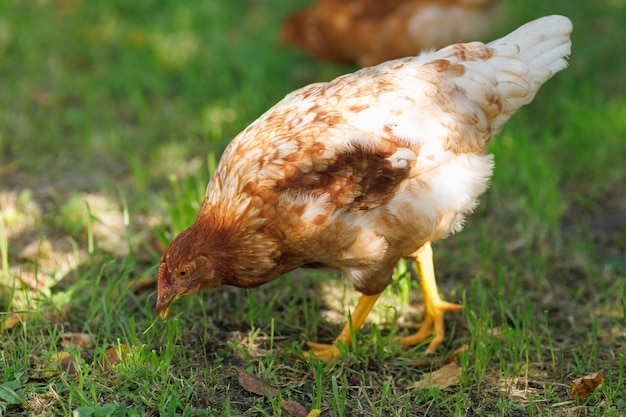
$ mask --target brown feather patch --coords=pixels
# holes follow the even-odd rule
[[[343,152],[336,155],[331,159],[315,161],[312,170],[307,172],[300,170],[277,182],[274,189],[265,193],[260,190],[256,190],[251,193],[263,199],[270,199],[283,192],[298,194],[303,193],[318,196],[328,194],[333,205],[351,210],[365,210],[381,205],[390,198],[393,192],[400,183],[409,176],[410,167],[399,168],[393,167],[389,157],[395,152],[396,148],[386,151],[370,151],[358,148],[352,151]],[[246,191],[251,192],[250,187],[254,187],[254,184],[247,184]]]

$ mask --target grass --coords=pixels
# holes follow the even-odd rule
[[[137,291],[132,285],[156,274],[158,247],[192,222],[217,158],[230,139],[290,90],[352,70],[313,61],[295,50],[277,48],[277,27],[283,15],[297,6],[286,0],[215,2],[199,4],[74,0],[29,2],[7,1],[0,3],[0,312],[6,328],[0,335],[0,415],[150,416],[154,415],[271,416],[285,414],[280,405],[289,399],[328,416],[620,416],[626,408],[625,370],[626,320],[626,169],[626,59],[619,49],[625,38],[626,5],[623,0],[572,2],[506,1],[509,16],[494,36],[537,16],[556,12],[572,17],[575,28],[570,68],[549,81],[532,104],[515,116],[491,147],[497,166],[492,186],[462,232],[434,246],[440,288],[446,299],[463,303],[464,314],[447,314],[447,335],[435,356],[426,356],[424,346],[402,349],[393,337],[411,330],[420,319],[420,291],[411,276],[412,266],[403,265],[346,356],[328,367],[315,360],[302,361],[287,352],[299,352],[306,340],[331,341],[358,297],[344,281],[324,271],[299,271],[252,291],[225,288],[180,300],[169,320],[153,324],[155,287]],[[459,359],[462,370],[458,383],[448,388],[410,389],[413,383],[442,365],[440,360],[465,343],[469,346]],[[606,381],[593,395],[581,400],[570,399],[572,379],[601,371]],[[268,398],[247,392],[238,382],[235,365],[278,389],[278,396]],[[68,332],[88,334],[92,344],[64,348],[61,341]],[[72,369],[55,359],[63,350],[69,354]]]

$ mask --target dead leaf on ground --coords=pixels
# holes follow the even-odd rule
[[[133,350],[133,346],[129,344],[121,344],[108,348],[105,353],[106,357],[102,359],[101,363],[104,370],[109,370],[111,366],[119,365],[123,359],[127,358],[131,355]]]
[[[93,345],[90,334],[80,333],[63,333],[61,336],[61,345],[63,348],[67,348],[73,345],[83,348],[91,348]]]
[[[241,368],[236,366],[231,367],[237,371],[239,384],[247,391],[258,395],[265,396],[276,396],[278,393],[277,389],[255,376],[250,374]]]
[[[591,395],[599,386],[604,385],[604,379],[602,373],[598,372],[597,373],[593,373],[580,378],[578,378],[572,381],[572,389],[571,398],[578,399],[582,399],[587,397]]]
[[[443,389],[460,383],[459,375],[462,373],[462,369],[456,362],[452,362],[437,370],[427,374],[425,374],[421,380],[415,382],[406,389],[415,389],[438,388]]]
[[[297,402],[289,400],[285,401],[282,401],[280,405],[281,410],[286,413],[290,416],[295,417],[308,417],[309,413],[304,406]]]
[[[20,324],[24,321],[23,318],[22,314],[18,313],[11,313],[7,315],[7,316],[4,323],[4,328],[5,330],[9,330],[16,326]]]
[[[48,259],[53,256],[53,247],[51,242],[47,239],[37,239],[26,245],[21,251],[18,256],[19,259],[25,260],[36,261],[41,258]]]
[[[468,351],[469,349],[469,344],[465,343],[451,354],[447,357],[443,358],[441,362],[444,364],[448,364],[457,360],[460,359],[461,354]]]
[[[51,355],[48,363],[42,373],[45,378],[49,378],[60,374],[65,371],[69,377],[75,377],[79,374],[77,368],[71,357],[70,353],[66,351],[62,351]]]
[[[236,366],[231,367],[238,373],[238,380],[241,387],[247,391],[261,396],[272,397],[278,396],[278,390],[266,382],[255,376],[250,374],[241,368]],[[282,411],[293,417],[314,417],[320,414],[312,414],[314,410],[308,413],[305,407],[296,401],[286,400],[282,400],[280,406]]]
[[[312,409],[306,417],[317,417],[321,414],[321,410],[317,409]]]

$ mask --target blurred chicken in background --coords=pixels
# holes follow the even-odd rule
[[[365,66],[375,65],[387,60],[414,55],[425,49],[440,48],[452,43],[483,40],[500,20],[499,0],[318,0],[315,4],[287,17],[283,23],[281,37],[282,43],[296,45],[316,58],[342,64],[354,63]]]

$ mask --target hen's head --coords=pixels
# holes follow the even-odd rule
[[[201,289],[217,287],[221,285],[220,279],[216,277],[214,263],[207,254],[207,248],[202,238],[203,230],[195,224],[176,237],[165,251],[162,257],[159,269],[158,290],[158,296],[156,306],[157,315],[162,319],[166,318],[173,304],[182,297],[196,292]]]

